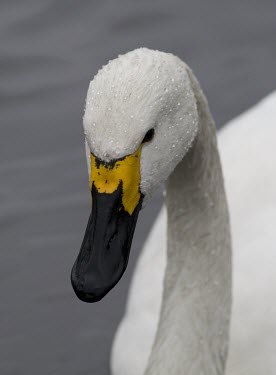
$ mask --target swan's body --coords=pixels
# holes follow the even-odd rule
[[[276,369],[276,246],[276,177],[275,173],[276,161],[275,143],[276,139],[276,92],[268,97],[251,110],[232,121],[219,132],[218,140],[230,210],[234,254],[233,259],[233,305],[229,355],[226,375],[276,375]],[[164,205],[155,222],[138,261],[130,289],[128,302],[125,316],[121,323],[115,339],[112,355],[112,375],[142,375],[146,367],[157,328],[162,297],[162,287],[166,264],[167,214]]]

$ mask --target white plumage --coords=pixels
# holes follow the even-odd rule
[[[276,227],[276,148],[276,92],[271,94],[251,109],[228,123],[218,134],[218,143],[223,169],[230,212],[233,244],[233,303],[231,323],[230,348],[226,371],[226,375],[276,375],[276,369]],[[166,262],[166,210],[163,206],[145,243],[137,264],[130,289],[125,316],[120,325],[114,342],[112,354],[112,369],[114,375],[142,375],[146,366],[158,323],[163,280]]]

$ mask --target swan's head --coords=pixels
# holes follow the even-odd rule
[[[196,104],[187,66],[174,55],[152,50],[141,48],[114,59],[101,69],[91,82],[88,90],[84,120],[86,151],[92,199],[92,209],[79,255],[72,270],[72,285],[78,297],[83,301],[92,302],[100,300],[120,279],[126,268],[133,235],[139,212],[154,192],[167,178],[188,150],[197,132],[198,117]]]

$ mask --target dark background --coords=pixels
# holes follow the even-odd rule
[[[135,236],[129,268],[119,285],[99,304],[84,304],[77,300],[70,285],[70,271],[80,246],[89,214],[90,200],[82,131],[82,115],[88,83],[102,65],[119,54],[143,46],[175,53],[190,65],[199,79],[209,100],[212,112],[219,126],[246,109],[275,88],[276,34],[276,1],[234,0],[230,1],[216,0],[170,0],[110,1],[0,0],[0,111],[1,115],[0,212],[0,375],[55,375],[108,374],[111,341],[124,309],[127,290],[136,258],[161,204],[160,192],[141,214]]]

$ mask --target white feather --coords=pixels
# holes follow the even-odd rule
[[[276,228],[276,154],[275,150],[276,134],[276,91],[248,111],[230,122],[219,132],[218,141],[230,211],[233,242],[233,302],[230,347],[226,375],[276,375],[276,369]],[[166,210],[164,206],[156,220],[139,258],[130,289],[126,312],[117,332],[113,346],[111,366],[113,375],[142,375],[145,370],[156,331],[161,303],[162,285],[166,262]]]

